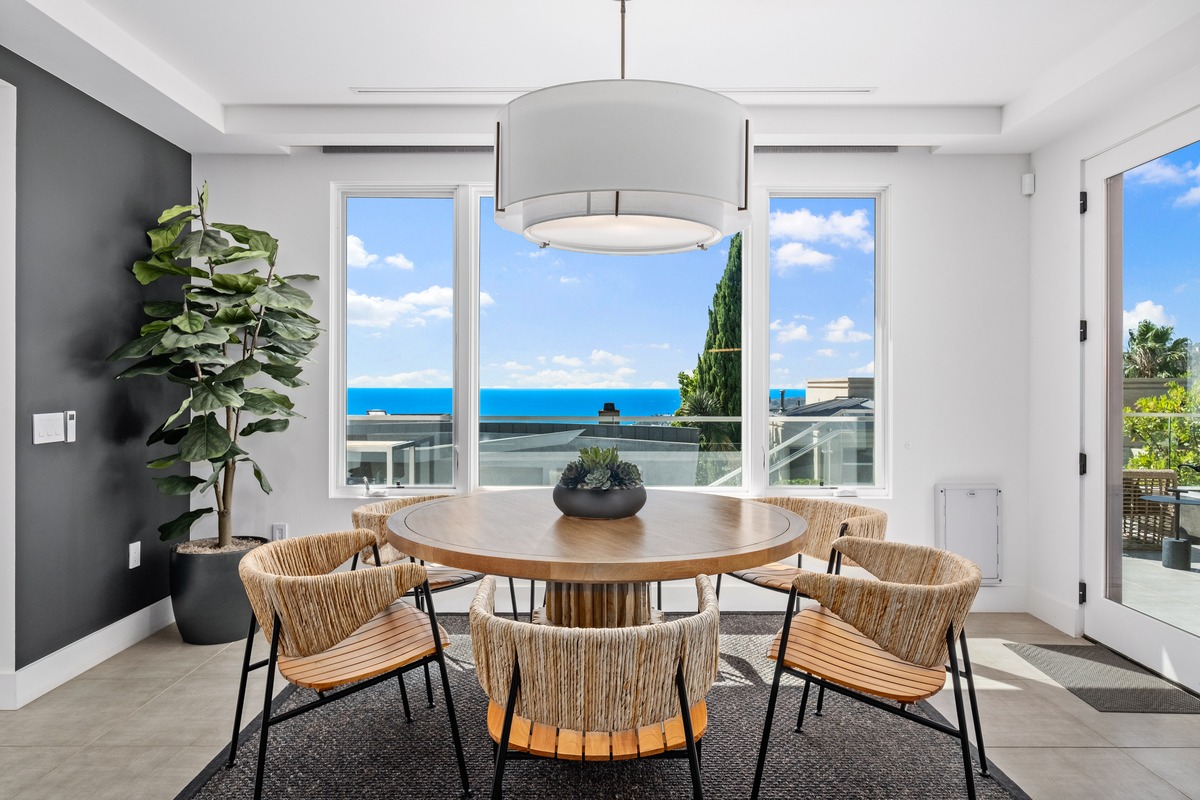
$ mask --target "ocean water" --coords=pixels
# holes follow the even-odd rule
[[[482,388],[480,400],[482,416],[593,416],[609,402],[624,416],[672,415],[680,406],[679,388],[649,389],[510,389]],[[407,414],[430,415],[452,413],[452,389],[441,388],[347,388],[347,414],[363,415],[372,410],[382,410],[389,414]],[[803,397],[803,390],[788,389],[788,398]],[[778,399],[779,390],[772,390],[772,398]]]

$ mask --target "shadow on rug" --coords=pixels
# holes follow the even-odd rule
[[[424,708],[424,689],[419,671],[406,676],[414,715],[413,724],[405,724],[396,683],[389,681],[272,728],[263,797],[402,799],[457,798],[460,789],[446,712],[436,671],[434,675],[435,709]],[[830,693],[822,717],[809,717],[803,735],[793,731],[801,684],[785,677],[768,755],[762,798],[927,800],[931,798],[967,798],[959,743],[949,737]],[[764,658],[770,638],[780,623],[779,615],[727,614],[721,617],[721,674],[708,698],[709,730],[703,741],[702,779],[706,797],[718,799],[749,797],[774,663]],[[537,759],[509,762],[505,778],[506,793],[525,799],[691,797],[691,784],[686,759],[579,763]],[[453,640],[447,654],[451,683],[472,788],[479,799],[490,796],[493,745],[486,731],[486,698],[475,677],[464,615],[440,615]],[[252,797],[259,724],[257,719],[244,731],[235,768],[224,769],[224,751],[179,795],[176,800],[235,800]],[[1027,795],[993,767],[987,779],[975,774],[979,800],[1028,800]],[[299,690],[282,699],[284,709],[312,699],[309,690]],[[921,703],[921,712],[938,718],[935,710]]]

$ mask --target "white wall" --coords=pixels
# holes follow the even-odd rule
[[[1081,224],[1078,203],[1084,161],[1200,105],[1200,70],[1192,70],[1142,93],[1136,102],[1114,106],[1112,112],[1031,155],[1038,188],[1032,199],[1030,272],[1033,288],[1029,304],[1029,372],[1030,432],[1029,467],[1030,612],[1073,634],[1082,631],[1083,617],[1077,598],[1085,536],[1101,536],[1094,523],[1084,532],[1084,497],[1102,497],[1104,476],[1100,448],[1103,437],[1103,397],[1096,392],[1084,392],[1078,323],[1086,314],[1090,324],[1089,348],[1100,348],[1103,337],[1103,313],[1098,307],[1084,308],[1082,292],[1085,285],[1096,287],[1105,278],[1099,258],[1082,263]],[[1088,450],[1093,465],[1086,477],[1078,477],[1077,456],[1081,450]],[[1103,595],[1103,586],[1089,586],[1089,595]],[[1200,122],[1197,118],[1193,140],[1200,139]],[[1099,289],[1089,296],[1101,297]]]
[[[1000,485],[1004,500],[1004,586],[982,590],[976,610],[1024,610],[1028,572],[1028,438],[1030,418],[1026,361],[1029,350],[1029,199],[1020,195],[1020,175],[1029,169],[1025,156],[936,156],[915,148],[896,154],[768,155],[756,159],[755,180],[791,189],[860,185],[889,186],[887,253],[889,280],[891,442],[890,495],[866,501],[889,512],[891,539],[933,544],[935,482],[984,481]],[[210,182],[211,218],[265,228],[281,239],[280,264],[283,271],[329,275],[330,185],[333,181],[434,181],[491,182],[492,164],[488,156],[328,155],[307,149],[288,156],[196,156],[193,161],[194,183]],[[254,451],[276,490],[265,498],[246,480],[238,499],[246,534],[267,534],[270,522],[288,521],[293,535],[345,528],[357,499],[331,499],[328,483],[328,340],[323,340],[305,377],[312,385],[290,393],[306,419],[294,421],[286,434],[262,437]],[[314,315],[329,320],[328,285],[318,289]]]
[[[16,345],[15,301],[16,293],[16,88],[0,80],[0,676],[13,672],[15,668],[16,616],[15,592],[16,572],[15,433],[17,428],[15,395]],[[15,704],[11,697],[6,697],[8,684],[0,677],[0,708],[12,708]]]

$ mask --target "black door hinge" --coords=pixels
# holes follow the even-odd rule
[[[1087,192],[1080,192],[1079,201],[1079,213],[1083,214],[1087,212],[1088,205],[1087,200]]]
[[[1087,589],[1086,584],[1083,580],[1078,583],[1078,603],[1083,604],[1087,602]]]
[[[1080,324],[1079,331],[1080,342],[1085,342],[1088,337],[1088,324],[1086,320],[1080,320]]]
[[[1087,472],[1087,457],[1086,453],[1081,452],[1079,455],[1079,474],[1084,476]]]

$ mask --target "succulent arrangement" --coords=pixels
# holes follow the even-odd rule
[[[619,459],[618,448],[614,446],[610,448],[594,447],[580,449],[580,458],[567,464],[561,476],[558,485],[567,488],[590,489],[625,489],[642,486],[642,478],[639,468],[634,464]]]

